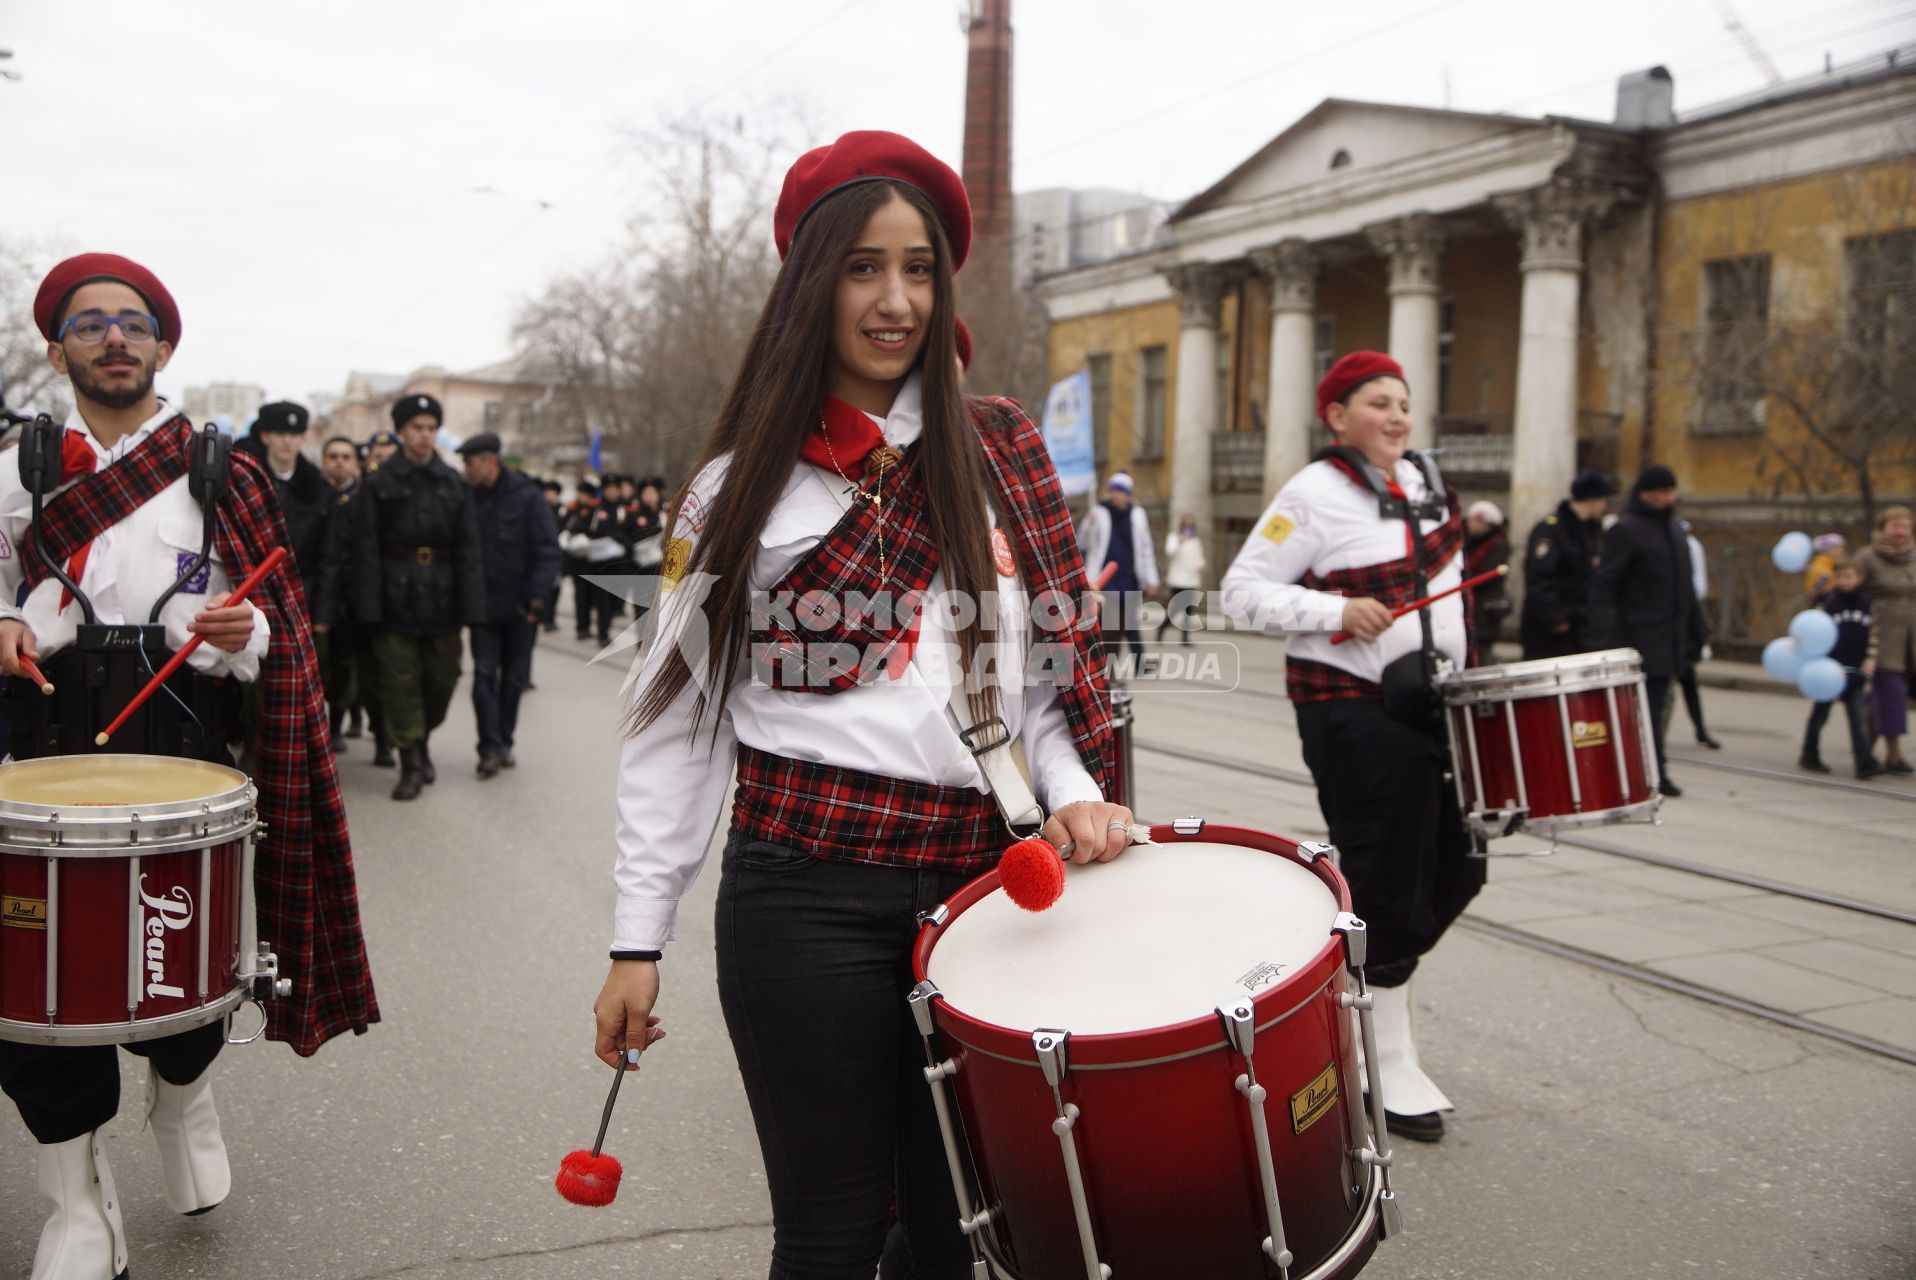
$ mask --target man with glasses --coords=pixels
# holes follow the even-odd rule
[[[57,265],[38,289],[33,308],[51,366],[70,381],[76,408],[45,450],[60,470],[38,521],[14,450],[0,472],[0,615],[0,672],[19,677],[23,657],[39,662],[57,690],[51,699],[30,688],[5,700],[16,757],[91,753],[100,710],[88,677],[103,674],[108,688],[137,687],[146,666],[200,636],[172,699],[155,698],[113,739],[111,751],[190,756],[226,763],[242,688],[256,689],[265,710],[254,744],[254,776],[264,828],[256,871],[260,936],[272,939],[295,993],[269,1002],[267,1034],[308,1055],[341,1030],[363,1030],[379,1016],[366,968],[343,805],[322,718],[317,666],[291,573],[270,574],[248,602],[228,603],[231,586],[288,537],[271,479],[254,459],[235,454],[226,470],[207,561],[199,556],[209,512],[192,492],[193,425],[153,391],[181,333],[179,308],[153,272],[117,255],[85,254]],[[0,1042],[0,1082],[39,1145],[39,1188],[52,1207],[33,1262],[35,1280],[95,1280],[124,1272],[128,1253],[119,1206],[97,1132],[118,1111],[121,1079],[114,1046]],[[203,1214],[226,1198],[232,1179],[207,1073],[227,1031],[220,1021],[123,1047],[149,1062],[147,1125],[156,1137],[167,1204],[179,1214]],[[134,627],[153,619],[165,641],[155,648]]]
[[[412,800],[437,777],[427,744],[431,731],[443,722],[460,674],[461,627],[485,624],[486,590],[472,486],[438,456],[436,442],[444,411],[433,396],[414,393],[401,398],[391,409],[401,450],[368,477],[356,501],[353,597],[355,621],[371,628],[377,692],[387,734],[399,753],[401,775],[391,795],[395,800]]]

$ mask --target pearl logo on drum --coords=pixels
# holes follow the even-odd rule
[[[146,998],[160,997],[185,998],[184,988],[166,983],[166,939],[168,933],[184,930],[193,923],[194,907],[191,895],[184,886],[174,886],[168,894],[157,896],[148,894],[145,889],[146,876],[140,876],[142,902],[155,914],[149,916],[142,914],[142,931],[145,936],[145,963],[148,975]]]
[[[1238,984],[1248,991],[1254,993],[1273,985],[1282,977],[1284,965],[1265,961],[1237,979]]]
[[[1572,739],[1576,749],[1605,746],[1609,743],[1608,724],[1599,720],[1578,720],[1572,722]]]

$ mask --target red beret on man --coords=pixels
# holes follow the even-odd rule
[[[789,256],[794,237],[805,218],[823,200],[852,186],[887,179],[909,185],[924,194],[938,212],[952,252],[952,271],[957,271],[967,258],[972,236],[972,217],[967,193],[958,174],[923,148],[904,136],[884,131],[850,131],[835,142],[805,153],[787,172],[774,213],[774,239],[781,261]]]
[[[116,281],[127,285],[141,295],[160,325],[159,337],[177,349],[181,330],[180,314],[174,299],[157,277],[146,268],[122,256],[104,253],[87,253],[68,258],[53,268],[41,284],[35,298],[33,312],[37,327],[49,343],[53,341],[66,306],[76,291],[85,284],[105,280]]]
[[[1319,383],[1316,394],[1316,411],[1318,418],[1328,426],[1327,410],[1330,405],[1343,399],[1350,391],[1375,378],[1389,375],[1407,383],[1402,367],[1387,354],[1375,351],[1361,350],[1349,353],[1337,360]]]

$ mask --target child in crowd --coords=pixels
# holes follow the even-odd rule
[[[1847,679],[1841,698],[1848,721],[1857,777],[1865,780],[1885,771],[1871,753],[1865,693],[1873,668],[1870,597],[1862,591],[1863,573],[1857,562],[1844,556],[1834,561],[1831,571],[1833,588],[1823,593],[1816,604],[1833,617],[1837,625],[1837,639],[1830,656],[1845,668]],[[1834,701],[1817,702],[1810,713],[1799,768],[1824,774],[1830,771],[1820,758],[1820,736]]]
[[[1847,548],[1845,539],[1841,533],[1830,532],[1815,536],[1813,543],[1813,556],[1805,571],[1805,590],[1810,600],[1817,601],[1834,587],[1833,570],[1835,563],[1845,557]]]

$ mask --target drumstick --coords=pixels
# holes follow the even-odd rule
[[[54,686],[44,675],[31,659],[20,653],[17,657],[17,664],[23,674],[36,683],[44,695],[51,695],[54,691]]]
[[[1093,583],[1094,589],[1101,591],[1115,575],[1119,567],[1117,561],[1111,561],[1105,565]]]
[[[175,653],[133,698],[105,730],[95,736],[96,746],[103,746],[163,683],[180,667],[205,637],[196,633]],[[230,595],[222,607],[231,607],[244,601],[287,556],[287,549],[282,546],[273,549]]]
[[[1454,586],[1421,599],[1407,603],[1392,610],[1390,616],[1393,621],[1409,613],[1426,608],[1432,604],[1460,591],[1468,589],[1496,577],[1505,576],[1509,571],[1509,565],[1505,564],[1465,580]],[[1346,631],[1339,631],[1331,640],[1332,645],[1340,645],[1353,638],[1352,634]]]

